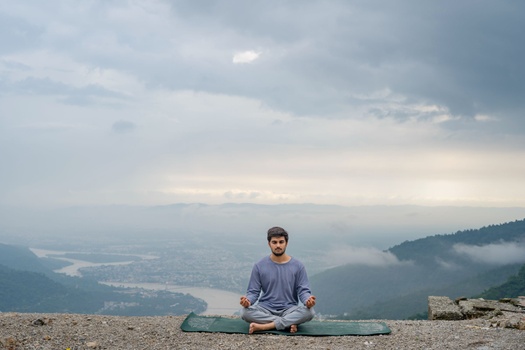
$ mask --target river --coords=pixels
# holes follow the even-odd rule
[[[232,315],[241,309],[239,302],[240,300],[240,295],[232,292],[210,288],[181,286],[170,284],[144,283],[132,283],[110,282],[100,282],[100,283],[117,287],[136,288],[140,288],[152,290],[166,290],[168,291],[189,294],[197,298],[203,299],[208,305],[207,309],[201,314],[206,315]]]
[[[182,286],[170,284],[146,283],[129,283],[101,281],[99,283],[118,287],[141,288],[152,290],[167,290],[173,292],[189,294],[197,298],[203,299],[208,305],[207,309],[201,314],[206,315],[232,315],[240,310],[240,295],[232,292],[210,288]],[[123,265],[132,263],[134,261],[128,261],[109,263],[96,263],[75,259],[56,257],[53,258],[70,262],[72,264],[60,269],[54,271],[58,273],[63,273],[70,276],[77,276],[81,277],[80,268],[93,267],[105,265]],[[39,257],[47,257],[54,254],[76,253],[75,252],[55,251],[31,248],[32,252]],[[155,256],[131,254],[129,255],[138,256],[144,259],[155,259]]]

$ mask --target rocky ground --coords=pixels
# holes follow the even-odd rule
[[[391,335],[375,336],[310,337],[300,336],[256,335],[196,333],[186,333],[179,330],[184,317],[127,317],[69,314],[40,314],[0,313],[0,349],[50,349],[54,350],[101,349],[119,350],[124,349],[259,349],[403,349],[476,349],[480,350],[497,349],[525,349],[525,331],[516,329],[494,327],[494,321],[480,319],[453,321],[385,321],[392,331]]]

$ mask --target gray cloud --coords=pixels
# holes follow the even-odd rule
[[[126,98],[123,94],[107,89],[102,86],[95,84],[90,84],[80,87],[76,87],[48,78],[41,78],[29,77],[16,82],[9,83],[4,80],[2,84],[4,92],[12,94],[46,95],[57,96],[61,102],[68,104],[79,105],[86,105],[99,103],[105,99],[114,100],[118,101]]]
[[[204,25],[203,31],[227,47],[233,45],[232,38],[269,52],[266,56],[279,56],[279,61],[261,58],[257,68],[239,71],[217,62],[223,68],[219,73],[201,66],[199,70],[207,79],[192,78],[192,88],[214,91],[226,89],[232,93],[263,97],[268,104],[302,114],[320,114],[337,111],[336,106],[346,105],[349,97],[359,93],[371,94],[386,87],[403,96],[408,100],[443,105],[453,114],[469,119],[478,114],[495,114],[510,124],[521,121],[525,71],[520,62],[525,55],[525,48],[520,44],[523,27],[522,15],[525,5],[519,2],[496,3],[488,1],[443,2],[422,4],[415,1],[405,1],[388,4],[376,1],[358,3],[332,2],[328,8],[324,2],[294,3],[274,3],[270,6],[239,5],[236,12],[230,11],[231,2],[204,6],[184,1],[172,5],[173,16],[190,15],[188,19]],[[174,75],[167,75],[168,80],[179,82]],[[249,83],[255,80],[259,81],[255,87]],[[225,33],[233,33],[229,39]],[[399,118],[407,117],[398,113]],[[471,127],[476,124],[464,124]]]
[[[345,106],[362,103],[351,96],[373,94],[386,88],[412,102],[436,104],[446,107],[452,114],[469,119],[478,114],[497,115],[511,131],[521,123],[523,110],[522,93],[525,88],[525,69],[521,63],[525,53],[521,40],[525,4],[515,1],[499,3],[488,1],[450,1],[423,4],[410,0],[390,4],[379,1],[352,3],[337,0],[326,7],[326,2],[285,2],[246,3],[241,1],[208,3],[186,1],[127,4],[93,5],[84,10],[88,18],[101,13],[95,24],[85,21],[74,23],[65,16],[80,14],[66,8],[56,14],[69,26],[84,30],[75,30],[76,41],[65,36],[53,38],[54,32],[41,29],[29,35],[41,45],[49,45],[76,57],[89,65],[129,70],[152,86],[168,86],[174,89],[188,89],[233,94],[259,98],[270,106],[300,114],[324,116],[345,111]],[[255,64],[241,69],[231,63],[233,54],[240,50],[255,50],[263,54]],[[159,20],[153,14],[164,6],[169,6],[170,12]],[[390,114],[404,120],[413,114],[392,110]],[[135,24],[141,14],[144,22],[139,31]],[[18,23],[19,17],[7,17],[10,22]],[[471,127],[481,125],[470,123],[462,126]],[[365,109],[373,113],[374,105]]]

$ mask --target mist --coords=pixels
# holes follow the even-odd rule
[[[412,264],[412,261],[401,261],[392,253],[388,251],[383,251],[373,247],[338,246],[333,248],[326,255],[326,261],[331,263],[335,266],[351,264],[349,265],[362,265],[378,267],[383,267],[395,265]]]
[[[470,259],[475,262],[497,265],[504,265],[518,263],[525,263],[525,244],[514,242],[503,242],[496,244],[491,244],[479,246],[475,245],[457,244],[452,247],[456,253],[467,256]]]
[[[264,242],[266,229],[273,226],[282,226],[290,233],[291,247],[308,250],[315,246],[329,249],[334,246],[369,247],[384,250],[403,242],[432,235],[454,233],[458,231],[518,220],[525,217],[525,208],[426,207],[418,206],[360,206],[354,207],[309,204],[287,205],[225,204],[220,205],[192,204],[179,203],[165,206],[90,206],[47,209],[31,209],[16,207],[0,207],[0,241],[19,243],[32,242],[55,238],[59,241],[99,237],[117,240],[134,238],[150,240],[188,235],[196,235],[216,238],[220,241],[224,237],[249,243]],[[380,255],[380,260],[387,263],[390,258]]]

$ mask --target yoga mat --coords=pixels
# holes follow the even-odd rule
[[[299,325],[297,333],[293,333],[282,331],[273,330],[260,332],[256,332],[256,334],[268,333],[286,335],[319,336],[330,336],[357,335],[361,336],[370,335],[390,334],[391,330],[384,322],[340,321],[320,321],[314,320],[309,322]],[[197,315],[192,312],[186,318],[181,325],[181,329],[186,332],[237,333],[244,334],[248,334],[249,324],[240,318],[231,318],[216,316],[201,316]]]

